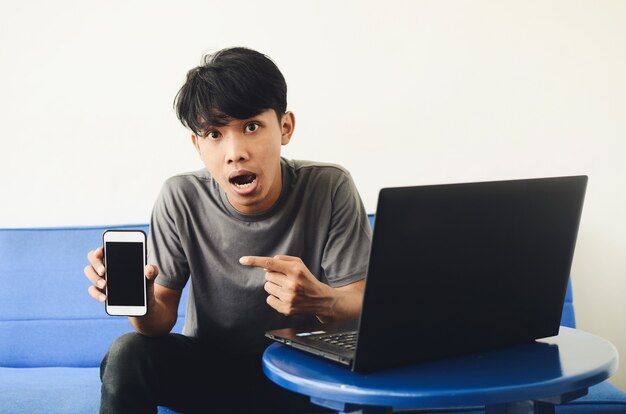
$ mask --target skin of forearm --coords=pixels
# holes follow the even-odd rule
[[[356,319],[358,318],[362,307],[363,299],[363,291],[359,289],[351,290],[343,290],[329,287],[330,291],[330,298],[329,305],[315,315],[323,323],[327,323],[335,321]]]

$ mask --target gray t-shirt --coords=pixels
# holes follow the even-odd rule
[[[185,335],[216,342],[233,351],[260,354],[267,344],[264,334],[265,330],[306,324],[315,320],[314,316],[285,317],[266,304],[264,269],[239,265],[239,258],[246,255],[262,256],[287,255],[300,257],[316,278],[333,287],[347,285],[365,277],[371,234],[366,212],[352,179],[346,170],[336,165],[281,159],[283,187],[279,200],[268,212],[255,215],[242,215],[232,207],[223,191],[206,170],[177,175],[167,180],[154,206],[148,245],[148,263],[157,265],[161,271],[155,282],[172,289],[182,290],[191,279],[184,331]]]

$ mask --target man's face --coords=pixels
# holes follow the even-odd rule
[[[295,118],[291,112],[286,112],[279,121],[274,110],[266,110],[258,115],[244,120],[234,119],[224,127],[210,127],[203,131],[201,135],[192,134],[192,140],[206,168],[226,193],[228,200],[235,209],[244,214],[252,214],[265,212],[273,206],[280,196],[282,188],[282,182],[280,161],[281,147],[289,142],[295,125]]]

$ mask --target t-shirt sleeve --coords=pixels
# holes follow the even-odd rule
[[[178,227],[180,220],[176,213],[180,211],[177,205],[175,194],[176,186],[174,180],[170,179],[164,185],[155,203],[151,217],[148,241],[148,263],[156,265],[159,269],[159,274],[154,282],[172,289],[182,290],[187,282],[190,273],[189,264],[180,239]]]
[[[344,171],[343,175],[336,188],[332,197],[332,212],[329,233],[322,260],[322,267],[329,285],[333,287],[340,287],[365,278],[366,274],[371,238],[371,231],[366,211],[362,201],[354,183],[348,172]]]

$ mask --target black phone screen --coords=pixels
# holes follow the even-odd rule
[[[106,242],[105,251],[106,253],[108,305],[112,306],[144,306],[144,244],[139,242]]]

